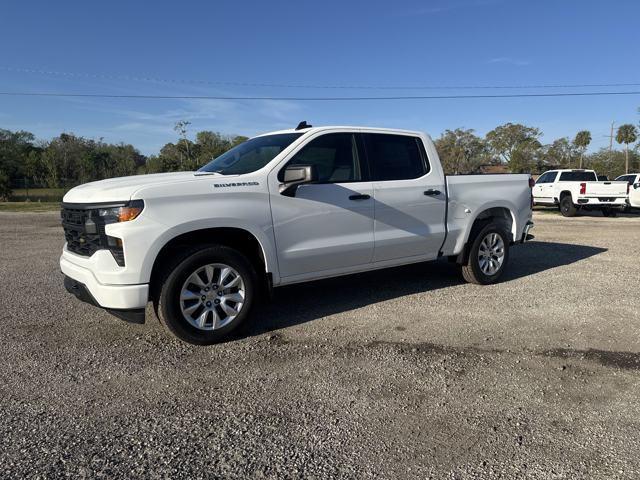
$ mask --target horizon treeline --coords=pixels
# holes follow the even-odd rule
[[[37,187],[57,189],[65,189],[91,181],[121,176],[152,173],[195,170],[248,138],[210,131],[200,131],[190,140],[187,130],[189,122],[183,121],[175,125],[177,140],[164,145],[156,155],[144,156],[134,145],[122,143],[115,144],[66,133],[48,140],[37,139],[31,132],[0,129],[0,199],[9,199],[12,189]],[[637,128],[632,125],[623,125],[618,128],[615,146],[622,145],[624,150],[604,148],[587,155],[586,150],[591,141],[591,134],[587,131],[579,131],[574,138],[564,137],[545,145],[541,141],[542,133],[540,129],[520,124],[508,123],[491,130],[483,137],[477,135],[473,129],[445,130],[435,142],[446,174],[480,173],[488,165],[504,165],[509,172],[538,174],[550,168],[589,168],[612,179],[624,173],[640,170],[640,159]]]

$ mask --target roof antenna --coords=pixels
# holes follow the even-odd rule
[[[304,121],[303,121],[299,123],[295,130],[299,130],[303,129],[310,128],[313,126],[306,123],[308,122]]]

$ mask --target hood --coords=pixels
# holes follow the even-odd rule
[[[133,193],[145,186],[168,184],[183,182],[196,181],[198,177],[192,172],[174,172],[170,173],[165,173],[141,175],[114,178],[87,183],[76,187],[67,192],[63,199],[63,202],[70,203],[93,203],[127,201],[130,200]]]

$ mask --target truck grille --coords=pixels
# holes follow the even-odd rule
[[[93,255],[96,251],[106,249],[111,251],[118,265],[124,266],[124,256],[122,247],[117,246],[115,239],[107,236],[105,232],[105,223],[100,219],[93,215],[96,210],[69,207],[63,204],[61,211],[61,221],[67,245],[69,251],[82,256],[89,257]]]
[[[91,210],[86,210],[63,207],[61,213],[61,218],[68,250],[79,255],[86,256],[90,256],[98,250],[104,248],[101,236],[98,232],[90,233],[86,231],[86,222],[91,219]]]

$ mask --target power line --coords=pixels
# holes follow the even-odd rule
[[[48,92],[13,92],[1,91],[0,96],[45,97],[67,97],[90,98],[135,99],[196,100],[214,100],[279,101],[381,101],[404,100],[468,99],[517,98],[564,97],[607,96],[640,95],[640,91],[604,92],[564,92],[542,93],[498,94],[441,95],[375,96],[327,97],[269,96],[228,96],[206,95],[149,95],[127,94],[92,94]]]
[[[456,90],[479,89],[507,89],[588,88],[626,87],[640,86],[640,83],[596,83],[574,84],[547,84],[513,85],[412,85],[385,85],[330,85],[286,83],[250,82],[177,79],[169,79],[143,75],[131,75],[57,71],[33,68],[19,68],[0,66],[0,70],[17,73],[22,73],[79,78],[89,78],[109,80],[116,80],[180,84],[207,85],[233,87],[258,87],[281,88],[318,89],[346,89],[369,90]]]

